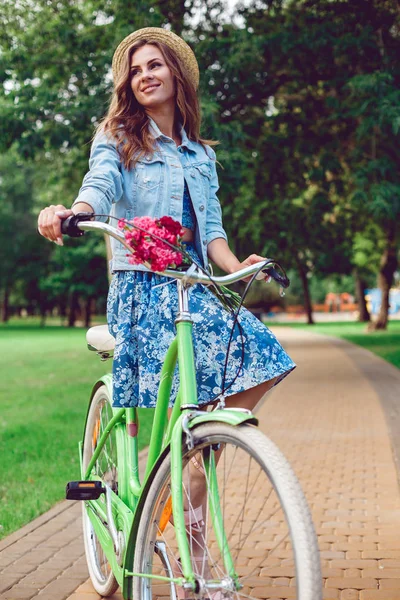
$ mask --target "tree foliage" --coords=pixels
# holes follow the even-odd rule
[[[92,131],[106,111],[111,91],[111,62],[114,49],[125,35],[143,26],[165,26],[181,34],[194,46],[201,73],[200,87],[204,136],[219,140],[220,190],[226,228],[239,256],[254,251],[277,255],[287,267],[296,269],[303,284],[304,301],[312,322],[309,282],[311,276],[358,273],[362,277],[380,269],[381,286],[387,294],[397,263],[400,180],[396,163],[400,124],[399,62],[400,38],[398,6],[390,0],[261,0],[239,5],[232,23],[224,19],[224,2],[192,0],[88,1],[4,0],[0,28],[0,80],[4,89],[0,101],[0,148],[5,152],[0,167],[6,174],[0,185],[4,229],[9,231],[14,191],[27,205],[15,220],[28,219],[26,227],[33,235],[33,214],[48,203],[72,203],[86,168]],[[85,243],[63,250],[31,244],[39,265],[43,263],[42,284],[17,285],[21,293],[52,297],[91,297],[95,287],[104,295],[105,276],[88,280],[80,270],[89,256],[102,265],[104,250],[88,238]],[[26,241],[18,243],[15,237],[16,254],[7,256],[1,276],[3,291],[21,276],[5,265],[20,261]],[[377,248],[381,251],[380,268],[377,259]]]
[[[289,264],[296,265],[304,283],[305,299],[308,295],[307,282],[311,274],[348,273],[357,266],[352,248],[355,236],[367,230],[371,221],[386,235],[387,247],[382,258],[385,277],[393,271],[398,244],[396,223],[399,207],[399,174],[396,165],[399,125],[399,12],[394,3],[362,0],[334,2],[329,0],[297,2],[257,2],[241,10],[245,26],[239,31],[227,24],[217,36],[222,39],[221,45],[231,50],[213,70],[212,79],[222,127],[242,131],[235,151],[242,156],[242,168],[232,165],[240,184],[228,199],[234,237],[244,245],[257,243],[266,238],[265,250],[277,252]],[[391,252],[390,266],[385,258]],[[207,44],[215,49],[212,39]]]

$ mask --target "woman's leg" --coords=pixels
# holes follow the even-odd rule
[[[199,454],[193,457],[184,473],[184,483],[185,487],[190,488],[190,507],[187,496],[184,501],[185,517],[187,525],[187,529],[191,538],[192,556],[195,560],[197,559],[204,570],[203,558],[204,556],[204,524],[202,520],[205,516],[204,512],[206,504],[206,496],[205,473],[202,463],[201,455]],[[226,399],[226,408],[244,408],[252,411],[268,390],[272,388],[276,381],[275,378],[257,386],[231,396]],[[223,451],[223,447],[214,453],[215,460],[218,462]],[[208,573],[208,568],[204,574],[207,579]]]
[[[227,408],[244,408],[252,411],[257,404],[265,394],[268,391],[273,387],[278,377],[276,377],[261,384],[239,393],[233,395],[226,398],[226,402],[225,403]]]
[[[274,378],[259,385],[233,395],[226,398],[226,408],[244,408],[252,411],[268,390],[274,386],[277,378]],[[204,502],[205,482],[204,473],[195,457],[189,464],[189,472],[186,476],[188,481],[190,477],[190,488],[192,507],[198,507]],[[215,458],[218,463],[222,450],[215,452]]]

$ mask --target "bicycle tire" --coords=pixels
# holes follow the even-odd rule
[[[112,571],[95,532],[87,512],[86,503],[83,503],[82,510],[84,546],[87,564],[92,584],[97,593],[105,597],[112,595],[118,589],[118,583]],[[84,473],[96,448],[96,444],[112,415],[112,402],[106,386],[102,385],[95,393],[90,404],[84,435],[82,464]],[[118,486],[118,465],[116,441],[112,430],[94,466],[94,473],[117,492]]]
[[[288,462],[277,447],[256,428],[247,424],[235,427],[219,423],[208,423],[192,429],[194,448],[190,451],[184,443],[182,468],[187,471],[188,460],[194,456],[202,458],[212,449],[222,446],[223,450],[217,468],[222,513],[229,546],[242,589],[216,592],[196,590],[195,599],[225,600],[229,598],[296,598],[300,600],[320,600],[322,596],[322,582],[318,546],[309,508],[299,483]],[[169,524],[162,534],[159,525],[169,494],[171,455],[168,454],[156,474],[143,507],[136,542],[133,569],[135,573],[164,574],[169,573],[154,551],[156,542],[161,539],[166,545],[169,563],[174,571],[174,576],[180,576],[178,551],[173,526]],[[211,524],[210,507],[207,502],[203,540],[209,579],[222,580],[226,575]],[[133,597],[137,600],[154,600],[158,598],[175,597],[171,584],[144,577],[135,577]],[[238,509],[244,491],[248,492],[252,503]],[[238,472],[245,467],[248,460],[248,473],[241,477]],[[186,479],[184,490],[187,499],[190,482]],[[255,489],[259,474],[264,479]],[[201,575],[199,567],[198,562],[192,566]],[[195,594],[186,592],[186,598]]]

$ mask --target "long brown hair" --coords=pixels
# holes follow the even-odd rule
[[[135,51],[147,44],[155,45],[161,52],[174,78],[176,89],[176,120],[182,124],[189,139],[204,145],[215,145],[217,142],[200,138],[200,126],[201,120],[199,102],[195,88],[183,72],[181,65],[174,52],[162,42],[147,40],[141,40],[128,49],[119,80],[114,83],[114,91],[108,112],[98,128],[108,133],[118,141],[118,150],[125,168],[131,169],[142,156],[153,153],[155,149],[154,139],[151,135],[148,127],[149,119],[142,105],[138,103],[131,88],[131,58]]]

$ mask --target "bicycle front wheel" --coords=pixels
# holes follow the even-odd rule
[[[181,577],[178,546],[169,514],[171,479],[171,464],[170,455],[166,457],[155,477],[144,505],[139,526],[134,559],[134,572],[144,575],[135,578],[133,597],[137,600],[154,600],[158,598],[207,598],[211,600],[224,600],[238,598],[318,600],[322,599],[320,566],[318,547],[309,509],[297,479],[287,461],[276,446],[257,429],[249,425],[234,427],[218,423],[210,423],[192,429],[194,449],[183,448],[183,485],[185,510],[197,515],[187,526],[187,533],[197,587],[196,592],[186,591],[170,583],[147,576]],[[221,544],[221,534],[216,532],[215,515],[218,511],[223,525],[225,539]],[[228,547],[236,576],[232,576],[223,557]],[[215,497],[219,498],[219,507],[215,506]],[[214,459],[217,466],[209,471]],[[196,475],[196,471],[202,473],[203,479]],[[197,509],[202,506],[200,517]]]
[[[83,503],[83,532],[85,551],[88,568],[93,587],[100,596],[110,596],[118,589],[118,583],[111,570],[109,563],[94,529],[87,512],[86,503]],[[101,437],[107,425],[113,416],[111,400],[106,386],[104,385],[97,390],[92,399],[88,414],[84,436],[83,451],[83,471],[85,472],[96,449],[98,441]],[[117,448],[115,430],[112,430],[96,461],[92,472],[95,477],[105,482],[114,492],[118,494],[118,471]]]

